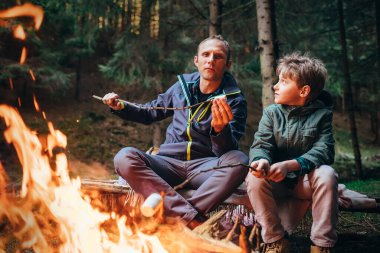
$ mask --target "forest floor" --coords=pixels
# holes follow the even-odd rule
[[[74,100],[72,91],[61,97],[52,97],[44,92],[37,93],[36,96],[42,110],[46,113],[47,121],[51,121],[55,128],[63,132],[67,137],[68,143],[66,152],[69,162],[69,170],[72,177],[99,179],[113,179],[117,177],[113,169],[113,156],[122,148],[126,146],[133,146],[146,151],[152,144],[152,126],[146,126],[131,122],[124,122],[109,113],[109,109],[100,102],[92,98],[93,94],[101,96],[111,91],[118,93],[124,99],[136,102],[143,102],[155,97],[155,94],[149,94],[146,89],[134,86],[122,87],[112,84],[105,85],[106,81],[95,75],[86,75],[86,85],[81,89],[81,101]],[[336,112],[334,118],[334,127],[336,142],[336,161],[333,167],[340,173],[340,181],[345,183],[351,188],[368,194],[372,196],[380,196],[380,147],[372,144],[373,135],[371,133],[368,115],[364,113],[356,115],[363,163],[368,180],[364,181],[355,180],[356,174],[351,146],[348,121],[342,113]],[[374,214],[348,213],[342,212],[339,219],[339,232],[340,238],[335,252],[356,252],[360,250],[367,253],[380,251],[380,214]],[[249,112],[246,135],[241,139],[241,149],[247,153],[251,144],[261,116],[260,101],[249,87],[243,87],[248,103]],[[39,133],[40,142],[44,142],[48,131],[47,125],[41,114],[36,112],[33,105],[31,93],[27,95],[19,111],[28,126]],[[0,141],[0,160],[11,181],[16,181],[20,180],[22,172],[20,164],[15,154],[14,148],[6,143],[1,134]],[[308,252],[309,248],[308,236],[311,222],[306,218],[300,226],[298,231],[292,238],[292,252]],[[165,120],[160,126],[163,138],[169,121]],[[4,131],[4,126],[0,124],[0,131]],[[9,92],[7,89],[0,92]]]

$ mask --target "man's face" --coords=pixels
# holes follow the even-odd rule
[[[301,88],[298,87],[297,83],[293,80],[283,75],[283,73],[280,73],[278,83],[273,87],[275,94],[275,99],[274,99],[276,104],[283,104],[288,105],[303,106],[305,103],[307,95],[309,94],[310,88],[307,84]]]
[[[199,46],[198,52],[194,59],[194,63],[197,67],[200,74],[202,78],[208,81],[221,81],[223,77],[224,72],[231,66],[231,62],[227,62],[227,49],[222,41],[216,39],[212,39],[206,41]]]

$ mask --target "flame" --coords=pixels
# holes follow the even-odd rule
[[[50,166],[49,161],[54,155],[54,148],[60,147],[65,148],[67,143],[66,136],[58,130],[55,130],[52,123],[48,123],[49,132],[48,141],[48,154],[42,153],[42,147],[35,133],[28,129],[15,109],[5,105],[0,105],[0,116],[4,118],[7,128],[4,133],[5,139],[8,143],[13,143],[23,168],[23,180],[20,195],[25,201],[20,206],[5,199],[5,194],[0,194],[2,198],[0,204],[0,217],[5,215],[15,227],[22,226],[16,234],[22,238],[22,247],[31,247],[37,252],[53,252],[46,237],[46,232],[41,227],[39,218],[33,212],[33,204],[39,204],[48,219],[55,221],[59,235],[59,240],[62,244],[59,252],[147,252],[140,249],[149,248],[148,244],[153,245],[158,252],[167,252],[159,242],[158,237],[137,233],[132,233],[131,229],[124,226],[127,218],[122,216],[117,222],[122,237],[119,244],[112,242],[105,231],[101,228],[101,224],[112,218],[110,214],[95,210],[82,196],[80,189],[80,179],[71,180],[67,172],[67,159],[63,153],[55,155],[55,171]],[[0,182],[4,181],[2,176]]]
[[[34,73],[32,69],[29,69],[29,73],[33,81],[37,81],[36,80]]]
[[[21,25],[17,25],[13,32],[14,36],[14,37],[19,39],[24,40],[26,39],[26,35],[24,30],[22,26]]]
[[[26,60],[27,52],[26,48],[24,47],[23,46],[22,51],[20,58],[20,64],[24,64]]]
[[[13,85],[13,81],[12,78],[9,78],[10,89],[13,90],[14,89]]]
[[[38,103],[36,99],[36,97],[37,96],[33,95],[33,100],[36,111],[39,112],[40,110],[39,104]]]
[[[42,24],[44,13],[42,8],[29,3],[25,3],[25,4],[17,6],[11,8],[6,10],[0,11],[0,18],[11,18],[23,16],[28,16],[33,18],[34,20],[34,26],[36,30],[38,30]]]

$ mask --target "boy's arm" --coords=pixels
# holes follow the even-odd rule
[[[300,169],[299,173],[300,175],[309,173],[313,169],[321,165],[331,165],[334,161],[335,152],[334,149],[335,141],[333,137],[332,121],[333,115],[332,111],[328,111],[323,117],[320,121],[321,122],[320,131],[319,135],[317,139],[314,143],[311,149],[301,156],[295,159],[300,165]]]
[[[272,156],[276,148],[275,139],[273,131],[273,121],[268,109],[267,107],[263,112],[262,118],[261,118],[257,132],[255,134],[254,140],[249,152],[249,158],[250,164],[255,161],[262,159],[266,159],[270,165],[273,159]]]

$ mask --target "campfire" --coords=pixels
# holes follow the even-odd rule
[[[65,134],[54,128],[52,122],[47,123],[49,131],[46,146],[41,144],[37,132],[30,129],[26,126],[17,110],[9,105],[0,105],[0,116],[5,124],[4,136],[6,141],[14,146],[22,167],[23,175],[20,188],[11,192],[6,187],[8,183],[5,169],[0,162],[0,252],[51,252],[64,253],[81,252],[85,253],[108,252],[227,252],[241,252],[240,248],[229,242],[224,242],[202,237],[186,228],[178,219],[165,219],[162,209],[151,217],[145,217],[141,215],[139,202],[128,203],[121,212],[106,211],[96,200],[96,195],[89,195],[81,190],[81,178],[70,178],[68,171],[68,162],[65,152],[67,141]],[[7,19],[22,16],[30,16],[34,22],[34,29],[38,31],[43,19],[43,12],[42,8],[27,3],[0,12],[0,18]],[[22,26],[18,25],[13,27],[11,22],[4,20],[0,24],[12,28],[15,38],[25,40],[27,36]],[[24,64],[27,57],[27,50],[24,46],[20,58],[20,64]],[[36,111],[41,112],[35,97],[33,99]],[[30,68],[29,73],[34,81],[35,77]],[[46,121],[45,112],[41,114]],[[10,78],[10,84],[14,84]]]
[[[10,194],[6,189],[6,177],[4,168],[0,165],[0,237],[0,248],[5,249],[17,244],[17,250],[31,249],[35,252],[168,252],[240,252],[240,248],[234,245],[203,238],[189,230],[177,220],[168,220],[164,222],[156,217],[146,218],[140,215],[139,205],[135,208],[125,208],[125,213],[121,215],[111,212],[103,212],[91,205],[91,197],[81,192],[81,182],[79,178],[71,179],[68,174],[67,166],[68,162],[64,152],[67,141],[65,135],[54,128],[52,122],[48,123],[49,132],[46,149],[43,148],[36,133],[26,126],[16,109],[6,105],[0,105],[0,117],[4,120],[6,127],[4,134],[6,142],[13,144],[20,160],[23,170],[23,177],[20,191],[16,194]]]

